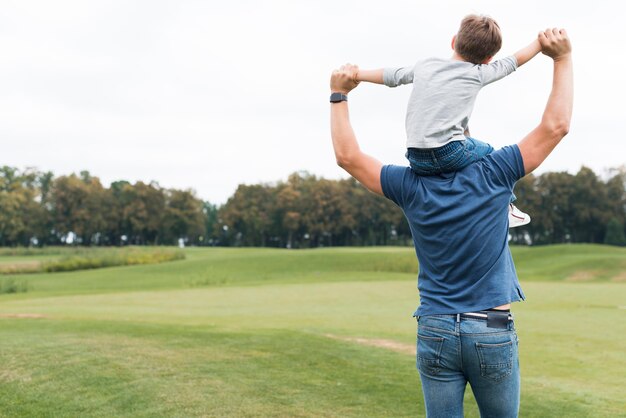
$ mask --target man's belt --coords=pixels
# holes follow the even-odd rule
[[[479,311],[475,312],[470,312],[458,314],[460,318],[476,319],[487,320],[487,327],[494,328],[508,328],[508,322],[513,320],[513,316],[510,312],[506,311],[498,312],[500,311]]]

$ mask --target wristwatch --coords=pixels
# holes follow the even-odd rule
[[[348,100],[348,96],[347,95],[342,93],[335,92],[331,94],[330,98],[330,102],[333,103],[337,103]]]

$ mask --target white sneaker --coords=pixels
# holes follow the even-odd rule
[[[514,205],[511,202],[509,205],[508,219],[509,217],[509,228],[512,228],[522,226],[528,224],[531,220],[529,215],[521,211]]]

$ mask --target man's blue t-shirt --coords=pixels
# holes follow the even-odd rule
[[[500,149],[459,171],[435,176],[418,176],[407,167],[388,165],[381,169],[381,182],[384,195],[398,205],[404,212],[411,230],[419,263],[418,286],[420,297],[420,305],[414,315],[421,316],[436,314],[453,314],[487,309],[525,298],[519,283],[508,244],[508,207],[514,183],[525,174],[521,155],[518,147],[514,145]]]

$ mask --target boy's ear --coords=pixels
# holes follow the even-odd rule
[[[456,35],[455,34],[452,38],[451,43],[451,47],[454,51],[455,49]]]
[[[487,64],[492,60],[493,56],[487,58],[480,64]]]

